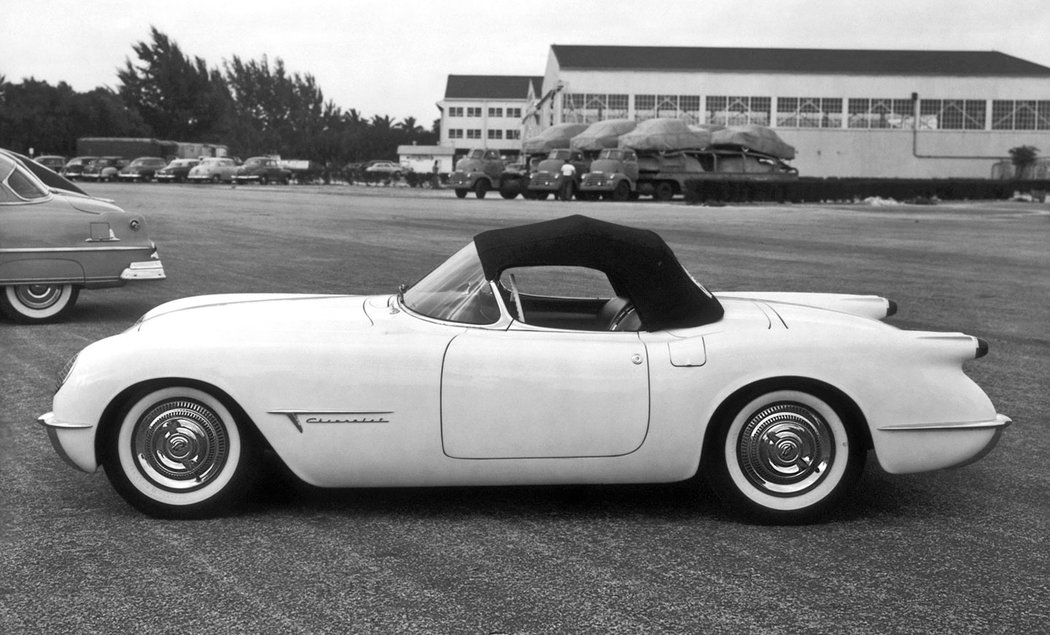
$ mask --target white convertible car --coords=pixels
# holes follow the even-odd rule
[[[959,333],[903,331],[879,321],[895,311],[894,303],[877,296],[791,293],[711,293],[687,274],[663,240],[652,232],[576,216],[485,232],[418,282],[394,295],[225,295],[182,299],[154,308],[125,332],[85,347],[64,369],[51,411],[40,418],[60,456],[86,473],[102,466],[119,493],[144,513],[162,517],[199,517],[223,512],[239,500],[262,451],[270,449],[301,479],[316,486],[347,487],[673,482],[691,478],[700,470],[728,505],[750,518],[764,522],[807,522],[825,513],[853,486],[871,449],[887,473],[919,472],[967,464],[990,451],[1009,422],[963,370],[964,363],[987,354],[985,341]]]

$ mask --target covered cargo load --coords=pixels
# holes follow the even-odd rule
[[[621,136],[619,142],[619,146],[629,148],[641,152],[663,152],[693,149],[701,149],[710,146],[712,142],[712,133],[707,129],[689,126],[686,122],[680,119],[666,118],[656,118],[640,122],[634,130]]]
[[[779,158],[789,160],[795,158],[795,148],[785,142],[770,128],[757,125],[743,125],[739,126],[731,126],[713,132],[711,145],[718,146],[734,146],[743,147]]]
[[[590,124],[559,124],[546,129],[533,138],[523,141],[522,146],[522,152],[527,155],[534,154],[545,154],[552,149],[569,148],[571,139],[588,128]]]
[[[600,151],[606,149],[618,147],[619,138],[624,134],[629,133],[637,127],[637,121],[626,119],[609,119],[591,124],[587,129],[570,139],[570,148],[586,152],[591,151]]]

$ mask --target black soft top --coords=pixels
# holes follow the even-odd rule
[[[661,237],[653,231],[633,228],[577,215],[558,219],[479,233],[474,240],[486,277],[496,281],[505,269],[522,266],[579,266],[593,268],[605,273],[617,294],[628,298],[633,302],[645,328],[651,331],[698,326],[718,321],[723,316],[723,308],[715,298],[693,280]]]

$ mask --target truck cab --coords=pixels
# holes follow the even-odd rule
[[[468,192],[473,191],[478,199],[483,199],[489,190],[498,188],[505,164],[498,150],[474,149],[457,163],[455,170],[450,176],[449,183],[454,190],[458,198],[464,198]]]
[[[583,175],[590,170],[590,162],[581,151],[566,149],[554,149],[549,152],[547,158],[539,162],[535,171],[531,176],[528,186],[528,191],[533,198],[545,199],[550,193],[557,193],[561,168],[566,163],[572,163],[576,170],[575,183],[576,189],[578,189]]]
[[[634,150],[623,148],[604,149],[591,164],[590,171],[584,174],[581,180],[579,189],[581,193],[587,196],[599,196],[619,201],[624,201],[638,197],[637,185],[639,174],[638,156]]]

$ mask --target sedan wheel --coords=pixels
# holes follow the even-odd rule
[[[10,319],[23,323],[45,322],[60,319],[72,309],[79,294],[79,288],[71,284],[31,284],[29,285],[15,285],[2,287],[0,295],[0,309]]]
[[[859,437],[852,428],[828,402],[810,393],[793,390],[779,390],[756,397],[716,424],[705,467],[709,480],[721,498],[733,508],[759,522],[797,523],[815,520],[828,511],[853,485],[863,468],[866,452]]]
[[[125,409],[107,435],[103,463],[107,475],[119,493],[132,505],[147,514],[162,518],[197,518],[210,516],[228,509],[238,501],[247,485],[250,444],[230,411],[210,393],[184,386],[173,386],[153,391],[138,398]]]

